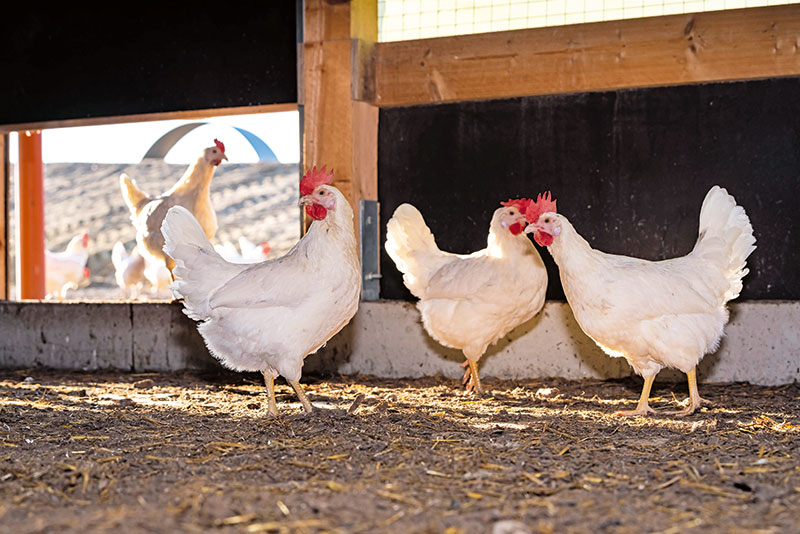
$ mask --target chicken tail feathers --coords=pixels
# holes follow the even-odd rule
[[[745,211],[725,189],[715,185],[710,189],[705,198],[700,212],[699,237],[694,250],[701,254],[718,254],[724,275],[729,285],[724,297],[726,302],[737,297],[742,289],[742,279],[749,271],[746,266],[746,259],[756,249],[752,225]]]
[[[123,200],[131,213],[132,217],[136,217],[139,213],[144,205],[146,205],[148,201],[152,200],[147,194],[139,189],[133,179],[125,173],[120,174],[120,185],[122,192]]]
[[[183,298],[185,307],[184,313],[191,318],[197,320],[206,320],[209,316],[208,297],[215,289],[240,272],[241,268],[224,260],[214,249],[196,218],[188,210],[181,206],[174,206],[168,210],[160,228],[165,240],[164,252],[174,260],[176,265],[172,272],[174,280],[170,288],[176,298]]]
[[[405,285],[416,297],[420,298],[425,290],[432,274],[441,266],[447,255],[438,248],[432,233],[426,224],[421,213],[410,204],[401,204],[395,211],[392,217],[387,224],[385,249],[403,275]]]

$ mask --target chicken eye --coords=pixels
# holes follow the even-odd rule
[[[544,221],[545,223],[549,223],[550,221],[550,219],[549,218],[545,218]]]

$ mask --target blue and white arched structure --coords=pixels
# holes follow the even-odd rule
[[[148,150],[142,159],[163,159],[176,143],[195,128],[208,124],[207,122],[194,122],[179,126],[167,132],[154,143]],[[249,131],[238,127],[232,127],[246,139],[255,151],[260,162],[273,163],[280,163],[274,153],[264,141],[256,135]]]

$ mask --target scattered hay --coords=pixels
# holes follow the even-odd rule
[[[789,532],[800,522],[800,388],[796,385],[765,388],[744,384],[702,385],[702,391],[715,405],[685,419],[668,416],[622,419],[612,413],[638,399],[639,381],[485,380],[491,395],[481,400],[465,395],[456,381],[438,377],[416,380],[384,380],[362,376],[303,381],[317,412],[306,417],[289,386],[278,385],[279,420],[266,418],[266,394],[257,374],[66,373],[32,370],[0,373],[0,523],[5,532],[165,532],[338,533],[421,532],[442,533],[517,532]],[[673,385],[656,386],[650,403],[657,409],[674,408]]]

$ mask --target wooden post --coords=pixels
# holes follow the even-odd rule
[[[9,257],[8,248],[8,238],[9,226],[8,222],[9,206],[8,198],[9,186],[9,134],[2,133],[0,136],[0,300],[7,300],[9,297],[9,274],[8,261]]]
[[[17,222],[18,242],[17,278],[19,282],[17,291],[19,299],[43,299],[45,295],[44,215],[44,166],[42,160],[42,149],[41,130],[21,132],[19,136],[19,168],[17,190]]]
[[[358,225],[359,199],[377,200],[377,140],[378,108],[362,100],[373,100],[368,88],[375,85],[369,79],[371,56],[377,36],[377,0],[353,0],[349,2],[332,0],[305,0],[302,63],[301,103],[304,107],[303,144],[303,160],[305,168],[324,165],[334,170],[334,185],[341,190],[353,207]]]

